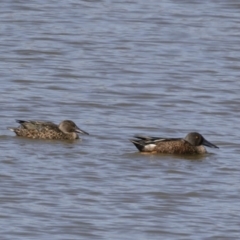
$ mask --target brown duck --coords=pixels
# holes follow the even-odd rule
[[[66,140],[72,140],[77,139],[79,138],[78,133],[86,134],[89,135],[88,133],[80,129],[74,122],[70,120],[66,120],[62,121],[59,125],[57,125],[51,122],[39,121],[32,121],[16,120],[16,122],[20,124],[20,126],[16,128],[7,128],[10,130],[16,133],[17,136],[19,136],[36,139],[45,139]]]
[[[184,138],[159,138],[155,137],[135,136],[135,139],[131,139],[130,141],[135,145],[140,152],[151,153],[155,153],[176,154],[202,154],[207,153],[207,152],[204,146],[207,146],[213,148],[218,148],[217,146],[213,144],[208,141],[200,134],[196,132],[191,132]]]

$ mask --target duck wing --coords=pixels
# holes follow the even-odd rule
[[[41,121],[27,120],[29,121],[23,120],[16,120],[16,122],[20,124],[22,128],[28,129],[32,129],[41,130],[45,128],[52,129],[58,129],[58,126],[55,124],[51,122],[45,121]]]
[[[137,139],[134,140],[137,141],[141,140],[145,142],[146,144],[149,143],[163,142],[170,141],[178,141],[183,139],[181,138],[168,138],[156,137],[144,136],[140,135],[136,135],[133,137]],[[138,139],[140,140],[137,140]]]

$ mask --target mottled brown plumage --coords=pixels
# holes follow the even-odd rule
[[[7,128],[10,130],[16,133],[17,136],[19,136],[36,139],[46,139],[67,140],[71,140],[78,139],[79,137],[77,133],[79,133],[88,134],[88,133],[80,129],[74,122],[70,120],[66,120],[62,121],[59,125],[57,125],[51,122],[37,121],[32,121],[16,120],[20,125],[19,127],[15,128]]]
[[[196,132],[191,132],[184,138],[157,138],[153,137],[135,136],[135,139],[130,140],[138,149],[140,152],[153,153],[178,154],[201,154],[208,153],[203,145],[214,148],[218,148],[217,146],[209,142],[200,134]]]

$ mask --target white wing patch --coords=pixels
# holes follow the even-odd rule
[[[153,151],[156,146],[156,144],[148,144],[144,146],[144,150],[147,151],[151,152],[152,151]]]

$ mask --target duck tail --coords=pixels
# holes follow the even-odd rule
[[[8,130],[15,132],[15,128],[7,127]]]
[[[143,141],[139,141],[134,139],[130,139],[131,142],[135,145],[137,149],[141,152],[143,151],[145,146],[142,142]]]

